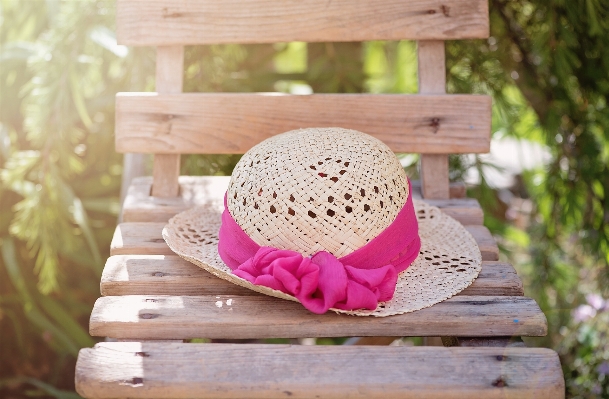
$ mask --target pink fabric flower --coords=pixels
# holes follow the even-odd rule
[[[304,257],[298,252],[267,247],[261,247],[255,255],[233,270],[234,274],[257,285],[262,285],[294,296],[308,309],[315,313],[324,313],[331,307],[348,310],[357,309],[365,309],[374,310],[379,302],[391,299],[397,280],[397,274],[393,265],[387,265],[376,269],[362,270],[349,266],[345,266],[333,255],[324,251],[318,253],[311,258]]]
[[[324,313],[331,308],[347,310],[364,309],[375,310],[379,302],[390,300],[394,294],[398,273],[406,269],[417,257],[420,249],[420,239],[418,233],[418,226],[413,204],[410,196],[392,224],[363,247],[340,259],[323,250],[310,257],[304,257],[298,252],[268,247],[260,247],[242,230],[229,213],[225,197],[225,210],[222,216],[222,224],[219,235],[218,251],[220,256],[236,275],[254,284],[268,287],[294,296],[308,309],[315,313]]]

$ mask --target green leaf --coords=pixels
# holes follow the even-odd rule
[[[74,69],[71,69],[69,74],[70,78],[70,87],[72,95],[72,99],[82,122],[88,128],[86,129],[91,129],[93,125],[93,121],[89,115],[81,89],[82,89],[82,85],[76,72]]]
[[[32,303],[32,298],[28,290],[24,280],[21,275],[15,251],[15,247],[12,238],[5,238],[0,241],[0,247],[4,264],[12,283],[16,288],[24,303]]]
[[[21,274],[15,251],[15,246],[11,238],[6,238],[2,240],[0,248],[4,264],[12,283],[18,291],[23,301],[24,314],[36,327],[42,331],[49,331],[58,342],[62,345],[63,350],[75,357],[77,356],[79,347],[74,341],[59,328],[52,323],[43,313],[39,311],[33,299],[33,297],[29,292]]]
[[[81,396],[74,392],[67,391],[58,389],[53,386],[38,379],[33,378],[29,377],[14,377],[10,378],[0,379],[0,388],[8,386],[14,386],[18,384],[27,384],[32,385],[39,389],[46,394],[51,396],[57,399],[82,399]]]
[[[588,34],[591,36],[599,35],[603,33],[603,32],[598,20],[598,14],[597,10],[599,6],[597,0],[586,0],[587,18],[590,25],[589,32]]]
[[[63,332],[73,340],[78,347],[92,347],[95,343],[87,331],[85,331],[75,319],[67,312],[63,308],[58,302],[49,297],[45,297],[40,299],[39,303],[41,307],[57,324],[61,326]]]
[[[73,216],[75,221],[81,229],[92,254],[94,263],[100,267],[97,268],[98,274],[101,278],[101,269],[103,266],[103,261],[93,232],[90,226],[87,214],[80,199],[75,196],[73,203]]]

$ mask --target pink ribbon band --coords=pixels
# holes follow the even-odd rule
[[[310,257],[304,257],[298,252],[268,247],[261,247],[250,238],[233,219],[228,209],[226,197],[219,237],[218,249],[220,257],[230,267],[234,274],[254,284],[268,287],[294,296],[310,311],[320,314],[331,308],[347,310],[365,309],[375,310],[379,302],[390,300],[394,294],[398,274],[410,266],[419,254],[420,244],[417,221],[411,196],[410,194],[405,204],[391,224],[376,237],[359,249],[339,259],[325,251],[321,251]]]

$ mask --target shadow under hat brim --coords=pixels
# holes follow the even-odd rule
[[[336,312],[359,316],[372,316],[381,317],[411,312],[428,307],[452,297],[468,287],[477,277],[481,269],[482,260],[480,251],[474,238],[461,224],[437,208],[419,200],[414,200],[415,211],[418,219],[421,247],[419,255],[407,269],[399,274],[394,296],[391,300],[379,303],[375,310],[357,310],[347,311],[336,309],[330,309]],[[299,302],[295,297],[267,287],[253,284],[233,274],[231,270],[222,260],[218,254],[218,233],[221,223],[222,208],[217,205],[208,205],[190,209],[173,216],[163,230],[162,235],[170,249],[184,259],[227,281],[263,294],[279,298]]]

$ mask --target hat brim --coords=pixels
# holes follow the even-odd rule
[[[335,312],[358,316],[372,316],[381,317],[411,312],[428,307],[452,297],[466,288],[475,280],[481,269],[481,254],[475,239],[461,224],[437,208],[419,200],[414,200],[415,211],[418,219],[421,247],[419,256],[406,270],[399,274],[394,296],[390,301],[380,302],[375,310],[356,310],[350,311],[331,309]],[[170,249],[184,259],[227,281],[263,294],[298,302],[295,297],[267,287],[253,284],[233,274],[231,270],[222,260],[218,254],[218,232],[220,228],[222,208],[214,205],[208,205],[190,209],[173,216],[163,230],[162,235]]]

